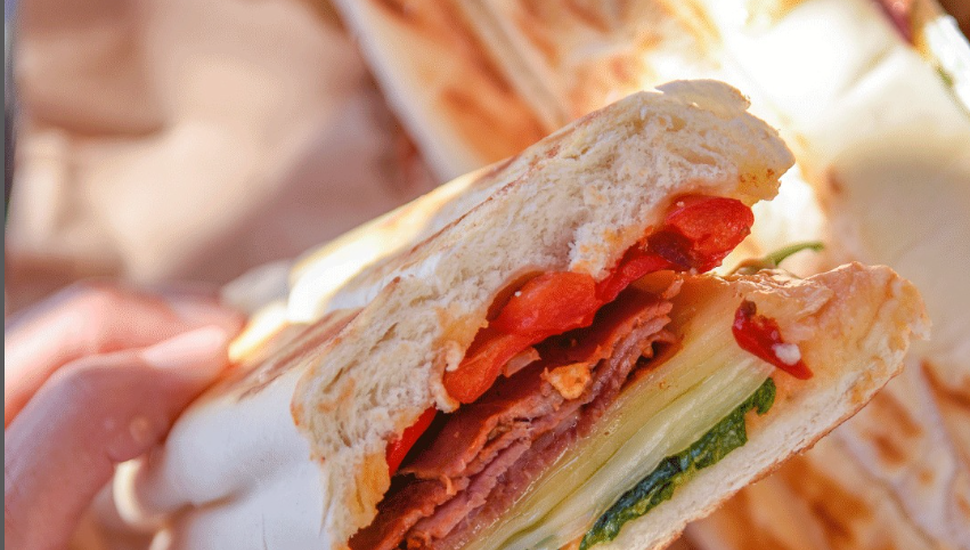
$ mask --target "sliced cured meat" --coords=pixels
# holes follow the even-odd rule
[[[412,474],[421,479],[437,479],[442,476],[453,477],[461,476],[489,442],[505,434],[512,433],[518,434],[527,431],[531,420],[551,413],[562,403],[562,399],[541,377],[542,367],[538,364],[524,370],[511,378],[500,379],[489,393],[477,402],[460,408],[449,420],[429,448],[418,455],[413,462],[401,469],[401,473]]]
[[[396,548],[397,544],[417,521],[432,514],[437,506],[447,501],[458,490],[464,489],[468,482],[466,478],[463,485],[454,486],[437,481],[421,481],[409,483],[395,491],[391,490],[379,506],[378,516],[371,525],[361,530],[352,537],[349,544],[354,549]]]
[[[412,540],[420,545],[429,545],[432,540],[444,537],[472,511],[484,505],[488,497],[504,474],[528,451],[532,441],[523,438],[497,455],[483,471],[470,480],[468,488],[457,495],[435,511],[434,514],[419,521],[412,530],[408,542],[409,547],[415,546]]]
[[[591,400],[579,410],[579,406],[563,419],[555,429],[540,436],[515,464],[511,466],[499,480],[485,505],[473,511],[445,537],[427,546],[439,550],[451,550],[459,548],[479,531],[501,517],[523,493],[533,480],[557,461],[564,451],[580,437],[587,435],[609,405],[616,399],[623,383],[638,363],[642,363],[640,355],[633,353],[635,349],[645,348],[644,358],[652,357],[652,344],[658,342],[674,342],[673,334],[663,330],[646,337],[646,331],[637,330],[620,343],[629,353],[619,353],[602,362],[597,368],[601,376],[594,381],[598,386]]]

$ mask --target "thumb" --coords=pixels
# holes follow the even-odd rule
[[[162,440],[174,420],[187,404],[217,378],[227,364],[228,335],[221,328],[210,326],[191,331],[146,348],[86,357],[66,365],[42,387],[5,432],[5,539],[14,539],[16,548],[63,548],[79,518],[96,493],[112,476],[115,464],[141,455]]]
[[[181,411],[222,373],[228,363],[227,355],[228,337],[224,330],[215,326],[208,326],[188,332],[133,353],[110,354],[96,369],[102,371],[100,379],[94,382],[98,386],[89,389],[92,399],[98,400],[99,406],[86,409],[86,416],[108,420],[121,429],[101,433],[107,437],[98,440],[112,463],[119,463],[139,456],[161,441]]]

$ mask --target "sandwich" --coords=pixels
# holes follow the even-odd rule
[[[115,480],[114,495],[123,519],[160,530],[156,544],[164,548],[562,548],[659,548],[673,540],[687,524],[813,442],[860,409],[898,370],[912,334],[923,335],[927,324],[916,288],[887,268],[851,264],[801,281],[776,271],[721,277],[708,274],[747,236],[754,221],[750,206],[773,197],[793,158],[773,129],[746,112],[747,102],[735,89],[714,81],[682,81],[635,94],[575,122],[517,155],[414,202],[315,258],[325,264],[336,255],[351,257],[357,246],[371,263],[322,286],[315,300],[297,280],[287,308],[301,313],[251,351],[234,375],[205,395],[176,422],[165,444],[145,460],[126,466]],[[368,236],[398,225],[407,233],[376,254]],[[304,264],[300,276],[319,272]]]

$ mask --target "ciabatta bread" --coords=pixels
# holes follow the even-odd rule
[[[327,463],[325,478],[326,528],[340,541],[370,522],[390,481],[384,451],[387,444],[431,405],[448,412],[457,406],[442,386],[444,370],[456,368],[485,318],[489,305],[502,288],[527,272],[568,271],[587,273],[599,280],[651,226],[658,226],[674,196],[696,193],[736,198],[749,205],[775,195],[779,176],[794,162],[791,155],[772,129],[745,111],[749,103],[735,90],[712,80],[666,84],[659,92],[640,92],[567,126],[469,184],[484,199],[413,248],[369,268],[348,282],[330,301],[329,309],[363,308],[359,315],[310,362],[294,397],[293,417],[310,438],[315,458]]]

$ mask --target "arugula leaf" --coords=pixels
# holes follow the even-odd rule
[[[681,452],[664,458],[657,467],[633,488],[620,497],[618,501],[598,519],[582,540],[579,550],[585,550],[598,543],[613,540],[619,533],[622,526],[627,522],[640,517],[662,502],[671,498],[676,488],[686,482],[699,470],[715,464],[733,450],[747,443],[745,414],[754,408],[759,415],[765,414],[772,407],[777,389],[772,378],[768,378],[754,393],[697,441]]]

